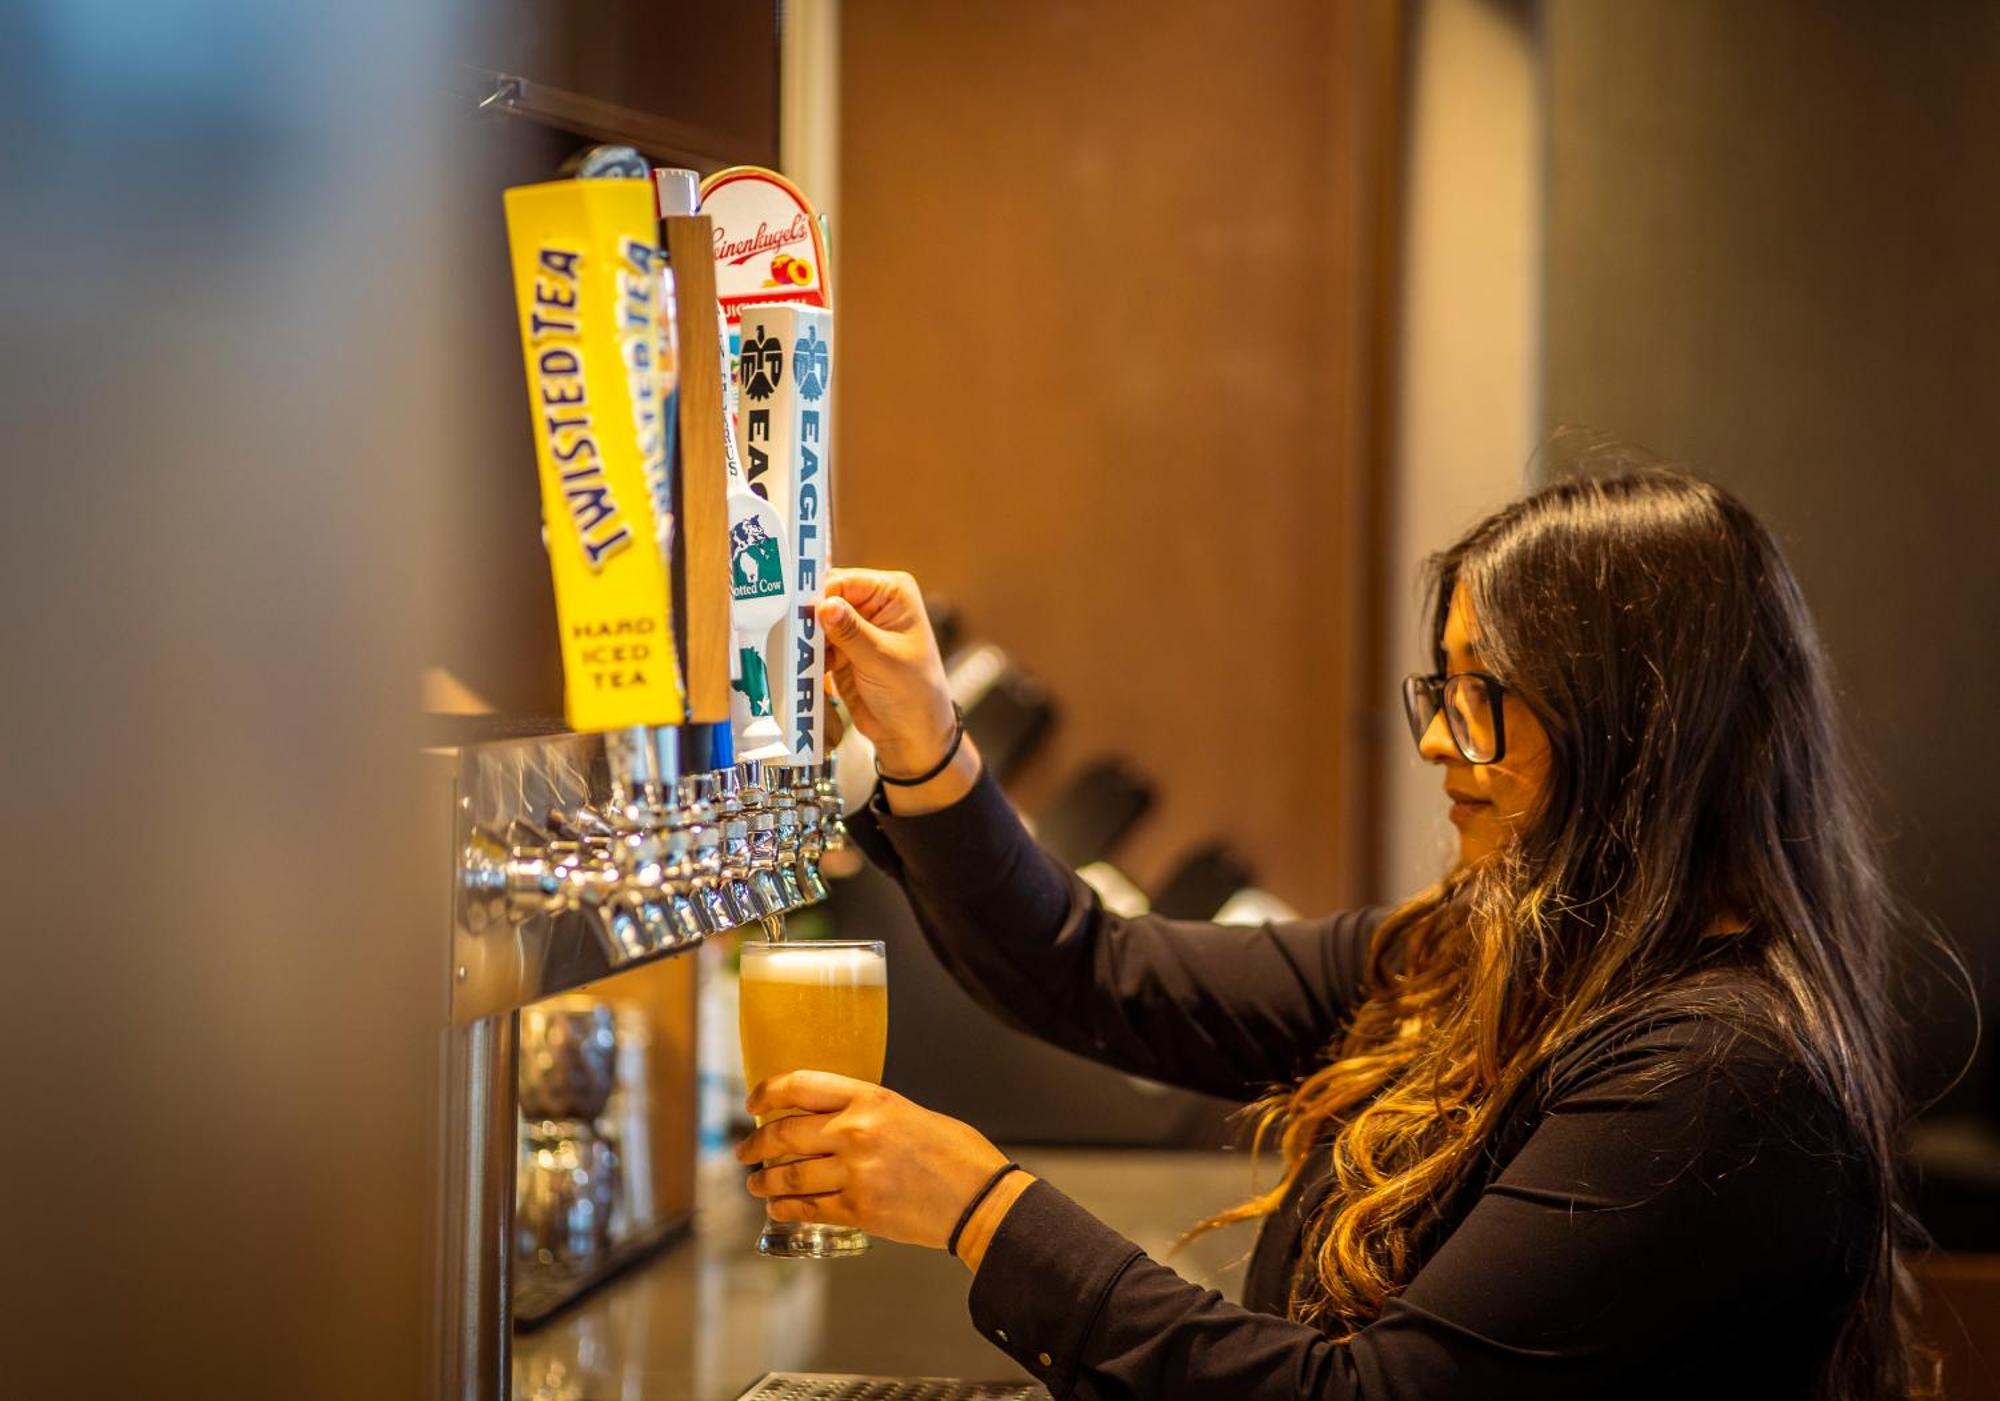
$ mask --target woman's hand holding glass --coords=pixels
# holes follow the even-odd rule
[[[966,1204],[1008,1158],[971,1126],[924,1108],[881,1086],[827,1072],[805,1070],[771,1077],[752,1090],[747,1108],[764,1123],[735,1149],[739,1162],[756,1163],[795,1157],[749,1174],[749,1192],[766,1200],[771,1219],[853,1226],[890,1240],[942,1249]],[[958,1256],[976,1270],[994,1226],[1033,1178],[1016,1171],[997,1184],[961,1237]]]

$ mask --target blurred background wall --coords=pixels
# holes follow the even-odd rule
[[[1990,778],[2000,767],[2000,655],[1990,637],[2000,610],[2000,466],[2000,186],[1990,177],[2000,142],[2000,7],[1947,3],[1683,0],[1551,0],[1544,10],[1549,156],[1546,422],[1591,424],[1698,467],[1739,492],[1783,537],[1828,646],[1878,793],[1876,811],[1902,892],[1962,946],[1982,979],[1989,1022],[2000,994],[2000,918],[1987,885]],[[1935,1095],[1967,1052],[1972,1016],[1941,977],[1923,976],[1912,1000],[1921,1089]],[[1945,1108],[1999,1110],[1992,1040]]]
[[[1543,109],[1537,13],[1532,5],[1501,0],[1427,0],[1407,7],[1407,113],[1401,152],[1397,313],[1389,353],[1397,393],[1388,478],[1387,558],[1374,604],[1385,630],[1380,668],[1368,680],[1384,764],[1377,814],[1382,860],[1366,886],[1369,899],[1396,901],[1434,881],[1456,848],[1437,770],[1417,757],[1396,693],[1402,675],[1433,669],[1418,580],[1425,558],[1528,485],[1542,426]]]
[[[1400,76],[1391,6],[1274,0],[1251,11],[1193,0],[1129,7],[1068,3],[1009,7],[1003,23],[982,6],[878,0],[842,6],[837,276],[847,367],[841,402],[840,558],[908,570],[1051,687],[1063,721],[1017,795],[1032,809],[1078,760],[1111,749],[1162,778],[1158,807],[1118,860],[1145,884],[1191,843],[1224,829],[1291,898],[1316,906],[1360,898],[1373,857],[1375,577],[1380,568],[1383,314],[1393,98]]]

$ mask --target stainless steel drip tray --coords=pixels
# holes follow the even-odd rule
[[[742,1394],[737,1401],[836,1401],[960,1401],[1050,1401],[1050,1393],[1038,1384],[1017,1382],[980,1382],[934,1377],[899,1378],[841,1374],[792,1373],[775,1372],[767,1374]]]

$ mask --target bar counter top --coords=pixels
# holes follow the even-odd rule
[[[879,1241],[866,1256],[834,1261],[778,1261],[754,1253],[761,1205],[742,1191],[737,1165],[726,1160],[704,1171],[693,1232],[514,1342],[514,1401],[730,1401],[767,1370],[1027,1380],[1026,1374],[973,1330],[964,1303],[971,1276],[960,1263],[940,1252]],[[1254,1230],[1247,1225],[1212,1233],[1169,1255],[1185,1227],[1247,1196],[1252,1182],[1247,1154],[1041,1148],[1015,1151],[1016,1159],[1182,1274],[1236,1298]],[[1277,1168],[1274,1154],[1262,1164],[1265,1182]]]

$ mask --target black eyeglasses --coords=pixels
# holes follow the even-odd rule
[[[1410,675],[1402,682],[1402,696],[1412,735],[1420,747],[1433,718],[1442,710],[1452,739],[1463,758],[1472,763],[1496,763],[1505,753],[1502,699],[1506,688],[1497,678],[1482,672],[1463,672],[1446,675]]]

